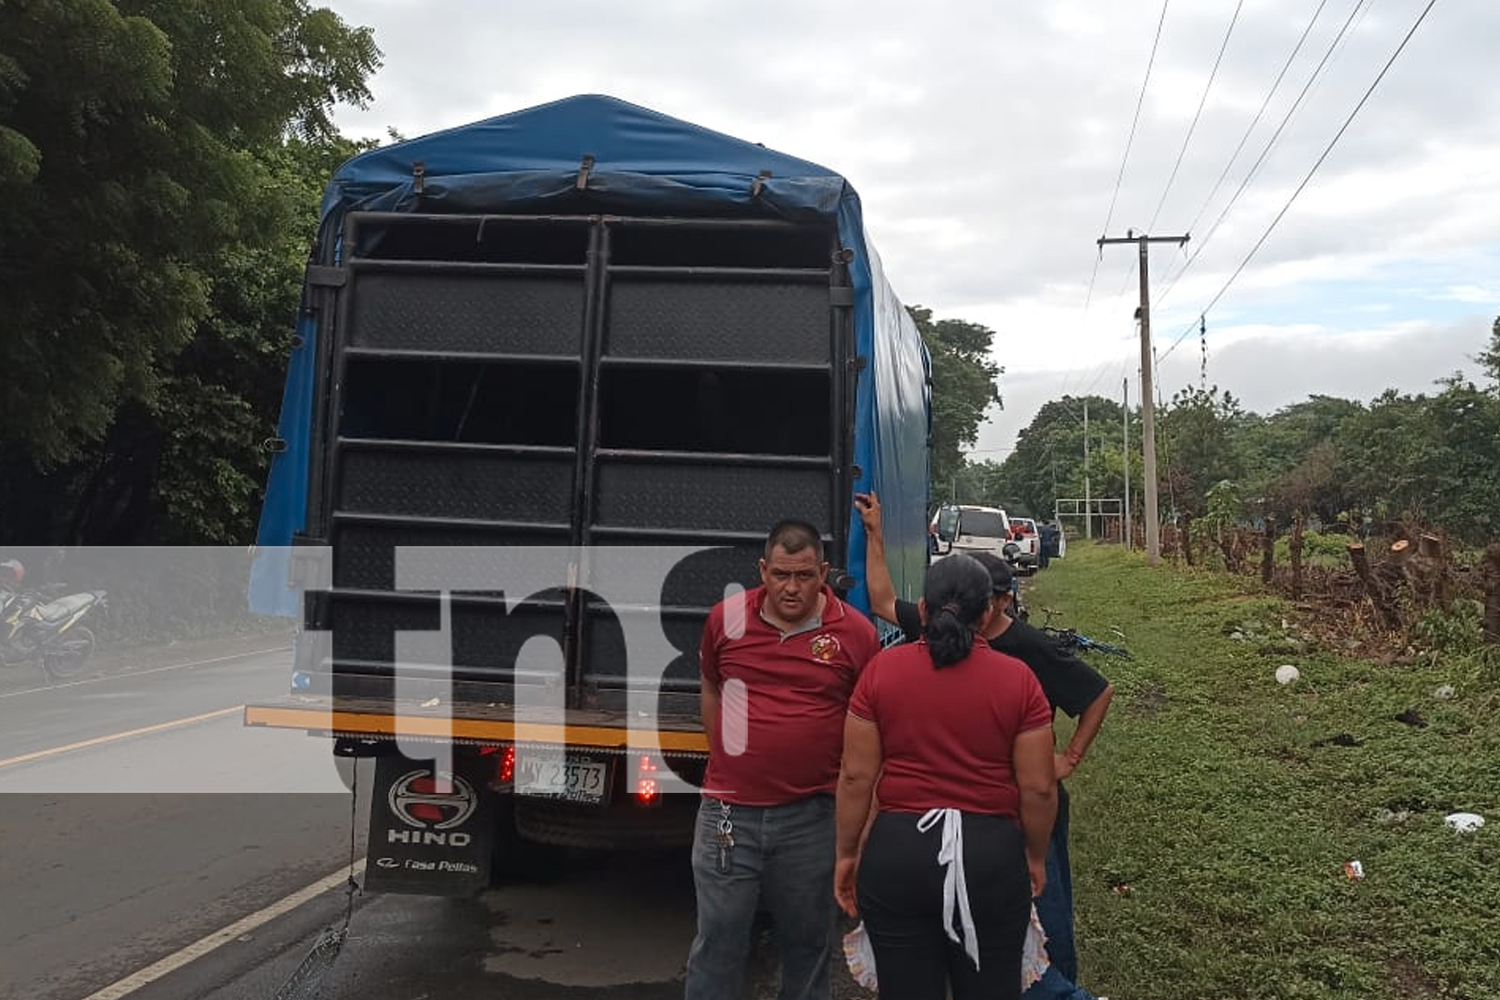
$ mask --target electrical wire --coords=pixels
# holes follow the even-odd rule
[[[1314,83],[1318,80],[1338,46],[1365,5],[1366,0],[1358,0],[1349,15],[1260,154],[1205,236],[1197,242],[1195,249],[1159,297],[1158,301],[1164,301],[1180,279],[1191,267],[1204,250],[1278,142],[1280,137],[1304,102]]]
[[[1281,68],[1259,109],[1241,138],[1212,188],[1185,231],[1192,232],[1222,185],[1278,90],[1286,75],[1309,36],[1328,0],[1320,0],[1309,23],[1303,31],[1291,53]]]
[[[1259,250],[1332,151],[1369,99],[1435,5],[1438,0],[1429,0],[1426,5],[1404,37],[1312,167],[1230,277],[1200,313],[1200,317],[1207,314],[1222,297]],[[1192,332],[1196,324],[1191,324],[1159,358],[1164,360]]]
[[[1104,234],[1107,235],[1112,221],[1128,160],[1137,129],[1141,112],[1155,61],[1170,0],[1164,0],[1145,74],[1141,88],[1114,190],[1104,226]],[[1096,258],[1085,303],[1085,312],[1089,307],[1102,253],[1102,249]]]
[[[1199,121],[1242,8],[1244,0],[1238,0],[1203,92],[1198,106],[1175,162],[1164,190],[1146,230],[1148,234],[1154,231],[1156,223],[1172,188]]]

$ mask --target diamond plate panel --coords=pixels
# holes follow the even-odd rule
[[[333,565],[334,583],[337,587],[371,590],[395,590],[395,551],[398,546],[406,550],[403,559],[417,574],[440,571],[445,547],[461,547],[468,558],[491,547],[499,547],[499,551],[483,555],[487,564],[493,564],[495,580],[503,580],[506,557],[502,547],[515,545],[536,546],[566,546],[569,541],[569,532],[512,530],[441,528],[419,526],[346,524],[336,527],[333,538],[334,561]]]
[[[748,589],[760,584],[758,562],[763,552],[763,544],[757,543],[706,548],[678,562],[663,579],[656,579],[651,574],[631,573],[625,560],[610,558],[608,552],[593,560],[584,570],[591,591],[609,599],[636,604],[708,609],[724,597],[726,588],[732,584],[738,584]],[[611,538],[606,544],[611,548],[635,546],[648,547],[658,543],[646,540],[635,542]]]
[[[827,364],[830,358],[831,309],[827,285],[696,280],[617,280],[611,285],[606,352],[610,356],[635,358]]]
[[[764,532],[783,518],[803,519],[826,532],[830,515],[831,471],[824,469],[789,469],[625,462],[612,461],[599,467],[595,521],[603,526],[673,528]]]
[[[509,614],[499,607],[452,606],[452,665],[457,675],[476,680],[506,680],[513,677],[518,657],[524,644],[535,635],[562,641],[564,618],[562,608],[548,609],[522,604]],[[383,665],[395,664],[395,634],[399,631],[436,631],[440,623],[438,602],[374,602],[335,594],[329,605],[334,658],[368,660]],[[441,670],[424,671],[411,664],[414,676],[442,674]],[[561,660],[560,652],[553,659]]]
[[[531,354],[580,355],[585,295],[582,275],[547,277],[494,274],[415,273],[360,273],[349,297],[352,304],[350,343],[358,347]]]
[[[338,509],[359,513],[526,521],[564,520],[571,508],[575,468],[571,456],[514,456],[474,453],[380,451],[359,449],[346,451],[342,457],[338,496]]]
[[[611,612],[591,610],[585,628],[585,645],[582,674],[586,682],[602,687],[621,687],[633,669],[637,674],[648,673],[652,677],[661,676],[665,680],[690,680],[698,677],[698,649],[706,616],[661,619],[661,630],[677,654],[664,668],[659,664],[629,664],[623,626]]]

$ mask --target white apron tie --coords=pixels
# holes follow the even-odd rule
[[[963,862],[962,813],[952,807],[928,810],[917,823],[918,832],[927,832],[941,819],[943,823],[940,848],[937,857],[938,862],[945,867],[943,911],[944,928],[948,938],[956,943],[960,943],[978,971],[980,966],[976,931],[970,908]],[[962,937],[953,930],[953,919],[956,904],[962,929]]]

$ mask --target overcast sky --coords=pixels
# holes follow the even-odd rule
[[[1471,374],[1500,308],[1500,96],[1493,69],[1500,14],[1497,0],[1438,0],[1358,114],[1238,277],[1229,281],[1317,162],[1429,3],[1425,0],[1169,0],[1122,0],[823,2],[812,0],[509,3],[505,0],[323,0],[351,24],[370,26],[384,55],[369,109],[341,111],[338,121],[350,136],[418,135],[582,93],[604,93],[829,166],[855,186],[889,279],[904,302],[993,328],[1005,406],[983,427],[974,458],[1002,459],[1042,403],[1065,394],[1119,396],[1128,377],[1132,404],[1139,400],[1136,247],[1096,247],[1099,236],[1191,234],[1188,244],[1151,250],[1152,324],[1161,396],[1202,380],[1221,387],[1261,414],[1319,393],[1366,401],[1387,387],[1419,393],[1455,369]],[[1160,38],[1141,99],[1159,23]]]

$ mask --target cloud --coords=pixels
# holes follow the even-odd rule
[[[1466,303],[1490,305],[1500,304],[1500,288],[1491,287],[1487,288],[1472,285],[1452,286],[1446,291],[1435,296],[1436,298]]]

